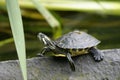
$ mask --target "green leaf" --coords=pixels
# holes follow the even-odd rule
[[[13,42],[13,38],[11,38],[1,41],[0,42],[0,47],[8,43]]]
[[[6,4],[9,17],[11,27],[13,35],[14,41],[15,41],[15,45],[17,50],[18,57],[19,59],[22,72],[24,80],[27,80],[27,76],[26,65],[26,58],[25,43],[24,34],[23,29],[23,25],[22,21],[21,14],[18,2],[18,0],[11,0],[13,1],[9,0],[6,0]]]
[[[51,14],[49,10],[48,10],[37,0],[32,0],[32,1],[34,5],[37,9],[44,17],[48,23],[52,28],[53,30],[53,34],[54,38],[61,36],[61,25],[59,21]]]

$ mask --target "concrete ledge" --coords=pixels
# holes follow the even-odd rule
[[[102,50],[102,51],[104,54],[104,60],[101,62],[95,62],[90,55],[84,55],[76,57],[73,58],[73,59],[75,62],[76,68],[76,72],[72,72],[66,59],[64,58],[60,58],[44,57],[38,57],[32,58],[27,60],[28,76],[28,80],[120,80],[120,49],[110,49],[108,50]],[[23,80],[20,69],[19,64],[17,60],[13,60],[9,61],[6,61],[0,62],[0,80]]]

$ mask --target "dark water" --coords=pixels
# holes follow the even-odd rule
[[[61,16],[61,21],[63,24],[62,30],[63,34],[64,34],[77,29],[78,30],[86,31],[88,33],[92,35],[101,41],[101,42],[98,46],[98,48],[103,49],[113,49],[120,48],[120,16],[103,15],[101,14],[91,14],[75,12],[59,12],[60,18]],[[40,52],[42,47],[43,47],[43,44],[39,41],[37,37],[36,37],[38,32],[43,32],[47,34],[50,38],[52,35],[52,30],[46,22],[45,20],[39,21],[38,19],[37,21],[33,20],[24,20],[26,21],[25,26],[27,26],[28,28],[25,27],[26,39],[27,57],[28,58],[32,58],[30,57],[36,56],[36,54]],[[14,42],[7,44],[1,47],[0,48],[0,60],[6,60],[17,59],[17,55],[15,49]],[[30,29],[31,27],[33,31],[30,31]],[[40,24],[35,24],[38,23]],[[32,27],[34,26],[35,28]],[[32,21],[32,25],[31,23]]]

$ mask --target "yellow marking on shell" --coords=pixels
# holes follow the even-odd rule
[[[73,51],[71,48],[70,50],[71,54]]]
[[[77,54],[79,51],[77,48],[76,50]]]
[[[71,55],[72,56],[76,56],[84,54],[87,54],[88,53],[88,49],[81,49],[83,50],[79,49],[74,49],[76,50],[73,49],[68,50],[70,51]],[[56,54],[53,56],[60,57],[66,57],[66,55],[62,54]]]
[[[84,53],[88,53],[88,50],[83,49],[82,52]]]
[[[82,52],[85,53],[86,52],[85,49],[82,49]]]
[[[71,48],[70,51],[72,55],[73,56],[82,55],[83,54],[87,54],[89,52],[87,50],[83,49],[82,50],[76,49],[74,52]]]

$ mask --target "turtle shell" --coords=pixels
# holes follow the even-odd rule
[[[99,40],[90,35],[85,32],[79,31],[72,31],[74,32],[69,32],[69,33],[64,35],[56,40],[55,42],[57,46],[61,48],[72,49],[80,49],[89,48],[97,45],[101,42]]]

